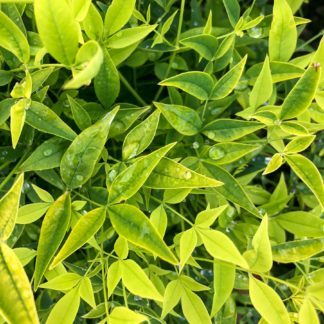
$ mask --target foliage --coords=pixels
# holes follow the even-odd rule
[[[124,0],[102,1],[80,0],[1,1],[0,22],[0,139],[0,311],[2,322],[19,323],[194,323],[319,323],[324,307],[323,284],[324,218],[323,153],[324,105],[324,37],[315,50],[299,36],[310,21],[300,16],[303,1],[281,0],[270,1],[206,0]]]

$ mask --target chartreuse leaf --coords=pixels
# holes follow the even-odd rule
[[[249,103],[251,107],[256,108],[260,106],[266,102],[270,97],[272,93],[273,90],[271,72],[270,68],[269,59],[267,55],[266,57],[260,73],[254,85],[249,97]]]
[[[78,23],[74,20],[73,13],[65,0],[59,0],[55,1],[47,0],[34,0],[34,10],[38,31],[41,39],[47,51],[60,63],[70,66],[74,61],[78,49],[79,29]]]
[[[237,0],[223,0],[223,3],[225,7],[227,15],[232,26],[233,27],[235,27],[239,19],[240,15],[240,6]]]
[[[177,279],[169,282],[166,287],[164,295],[163,307],[161,316],[162,320],[166,315],[170,313],[175,306],[177,305],[180,300],[181,296],[183,292],[183,288],[180,280]]]
[[[324,220],[317,216],[309,212],[301,211],[292,211],[276,216],[274,220],[280,224],[283,228],[289,232],[301,237],[305,236],[314,237],[324,237]]]
[[[210,99],[213,100],[218,100],[224,98],[230,94],[232,92],[239,81],[242,75],[245,65],[247,58],[247,54],[241,61],[232,68],[222,77],[218,81],[215,85],[211,93]]]
[[[62,241],[64,237],[70,221],[71,211],[71,201],[69,193],[65,193],[57,199],[49,209],[46,214],[42,223],[38,245],[34,276],[34,288],[37,289],[41,281],[43,275],[47,269],[55,253]]]
[[[214,145],[210,148],[208,153],[209,157],[213,160],[219,165],[227,164],[231,163],[252,152],[260,148],[260,145],[255,145],[242,143],[232,142],[225,143],[218,143]]]
[[[204,244],[206,249],[210,255],[216,259],[236,264],[244,268],[248,268],[248,264],[236,247],[232,241],[224,234],[222,232],[206,228],[198,227],[196,229]]]
[[[76,55],[75,63],[75,67],[73,70],[73,78],[63,85],[65,89],[76,89],[84,85],[88,85],[91,81],[98,73],[103,62],[103,52],[99,44],[95,40],[91,40],[82,45],[82,46],[78,51]]]
[[[217,119],[211,122],[205,126],[203,130],[203,134],[207,136],[210,139],[219,142],[228,142],[233,141],[258,130],[263,128],[265,126],[261,123],[252,121],[248,121],[228,119]]]
[[[259,313],[268,323],[275,324],[289,324],[291,323],[288,312],[283,302],[276,292],[270,287],[259,280],[255,279],[252,275],[249,278],[249,292],[252,303],[255,308]]]
[[[94,79],[94,87],[95,93],[98,99],[104,107],[109,107],[113,104],[119,93],[120,89],[120,84],[119,75],[115,65],[106,49],[103,49],[103,62],[98,73]]]
[[[236,270],[234,265],[230,264],[223,263],[215,261],[213,269],[214,271],[214,276],[213,283],[214,293],[211,314],[212,317],[216,315],[230,296],[234,287],[235,278],[235,274]]]
[[[320,69],[315,68],[312,66],[310,66],[301,77],[285,99],[282,105],[280,115],[280,119],[284,120],[293,118],[298,116],[302,114],[310,105],[315,95],[318,85],[320,78]]]
[[[164,235],[167,228],[168,222],[168,218],[165,210],[162,204],[155,209],[154,209],[150,216],[150,221],[151,223],[156,229],[162,238],[163,238]]]
[[[91,3],[91,0],[72,0],[72,8],[74,16],[74,18],[78,21],[83,21],[87,14]]]
[[[273,260],[277,262],[284,263],[288,263],[301,261],[309,258],[323,251],[324,251],[324,238],[317,238],[315,239],[309,239],[293,241],[287,242],[272,246]]]
[[[44,215],[50,206],[51,204],[47,202],[43,203],[37,203],[27,204],[19,208],[16,223],[19,224],[27,224],[35,222],[37,220]]]
[[[91,119],[89,115],[85,109],[74,99],[70,96],[68,94],[67,98],[68,97],[69,104],[71,108],[72,114],[75,121],[75,122],[79,128],[79,129],[83,130],[91,126]]]
[[[198,295],[197,295],[190,290],[188,289],[183,289],[183,291],[181,297],[181,304],[183,312],[185,317],[188,321],[190,323],[204,324],[208,324],[211,323],[211,320],[205,305]]]
[[[302,155],[298,154],[293,154],[285,156],[286,161],[299,178],[306,184],[313,193],[318,200],[323,209],[324,207],[324,187],[322,178],[320,173],[314,164],[308,159]]]
[[[24,174],[22,173],[17,179],[13,185],[7,193],[1,198],[0,203],[0,240],[4,241],[8,239],[12,232],[14,228],[17,218],[20,199],[22,187],[24,182]]]
[[[127,1],[121,0],[113,0],[106,13],[104,23],[105,35],[108,36],[113,34],[120,30],[129,20],[131,18],[133,11],[135,7],[136,0],[131,0]]]
[[[261,223],[252,240],[252,250],[247,250],[244,254],[245,259],[248,261],[250,269],[257,272],[267,272],[271,269],[272,265],[272,257],[271,246],[269,238],[268,229],[268,216],[263,216]]]
[[[103,22],[102,18],[100,14],[93,3],[90,3],[90,7],[89,8],[86,16],[82,22],[82,28],[83,26],[85,32],[90,39],[100,40],[103,33]]]
[[[169,78],[164,80],[159,83],[159,85],[176,87],[197,98],[200,100],[207,100],[209,97],[213,88],[214,84],[212,77],[208,74],[204,72],[194,71],[189,72],[185,72]]]
[[[308,323],[316,324],[320,324],[320,322],[316,311],[315,308],[311,302],[309,298],[305,298],[301,307],[300,308],[298,316],[299,322],[299,324],[310,324]]]
[[[308,135],[304,136],[299,136],[290,141],[286,146],[284,150],[284,153],[289,154],[298,153],[305,150],[309,147],[316,137],[315,135]]]
[[[58,263],[62,262],[62,261],[81,247],[100,229],[104,222],[106,217],[106,209],[103,207],[92,210],[78,220],[64,244],[50,265],[50,269],[55,267]]]
[[[269,37],[269,55],[271,61],[282,61],[286,62],[290,59],[295,50],[297,41],[297,31],[292,11],[288,4],[286,0],[275,0],[273,8],[273,18],[270,30]]]
[[[64,122],[49,108],[43,104],[33,100],[30,106],[26,113],[26,123],[38,130],[45,133],[55,135],[71,141],[76,137],[75,132]]]
[[[117,203],[123,200],[126,200],[134,195],[142,186],[148,178],[153,170],[158,164],[162,158],[176,143],[172,143],[152,152],[152,153],[137,160],[126,169],[119,174],[114,180],[110,188],[109,197],[109,203]]]
[[[210,227],[221,214],[227,209],[228,205],[224,205],[216,208],[208,209],[207,209],[199,213],[198,214],[195,220],[195,225],[202,227]]]
[[[11,107],[10,122],[10,128],[11,132],[12,144],[13,148],[15,148],[18,142],[25,122],[26,114],[26,109],[28,109],[30,104],[30,99],[25,99],[25,98],[20,100],[15,104]]]
[[[122,306],[118,306],[113,309],[109,316],[109,323],[112,324],[123,324],[127,323],[138,324],[148,321],[148,320],[147,316],[137,313],[133,311],[128,308]]]
[[[121,261],[121,265],[122,281],[125,286],[132,294],[137,295],[143,298],[147,298],[152,299],[159,301],[163,301],[163,297],[158,291],[150,280],[147,276],[142,268],[133,260],[129,259],[130,260],[125,260]]]
[[[129,251],[128,244],[127,240],[124,237],[120,236],[119,236],[115,242],[114,246],[114,250],[117,256],[121,259],[126,259],[128,255]]]
[[[80,295],[78,287],[76,287],[63,296],[55,305],[51,311],[47,319],[46,324],[56,324],[58,323],[73,324],[79,308],[80,302]]]
[[[180,243],[180,266],[179,270],[181,271],[185,265],[195,248],[197,243],[197,235],[194,229],[192,228],[187,230],[181,234]]]
[[[63,155],[60,166],[60,171],[62,179],[69,188],[76,188],[82,185],[89,180],[106,142],[110,126],[119,108],[117,107],[105,115],[102,119],[82,132],[76,137]]]
[[[20,61],[24,63],[28,63],[30,56],[30,50],[29,45],[25,36],[19,28],[3,11],[0,11],[0,42],[1,46],[15,55]]]
[[[35,304],[32,291],[30,285],[29,280],[19,260],[14,251],[7,246],[2,240],[0,243],[0,311],[5,320],[11,323],[35,324],[39,323]]]
[[[95,296],[94,298],[94,293],[91,281],[88,277],[84,277],[81,282],[80,287],[80,294],[81,298],[87,302],[92,308],[94,308],[96,307]]]
[[[22,247],[20,248],[14,248],[13,250],[16,255],[23,266],[27,265],[32,259],[36,257],[37,252],[35,250],[27,248]]]
[[[150,145],[154,138],[158,125],[160,117],[160,111],[155,111],[148,117],[146,119],[131,130],[124,139],[122,151],[123,160],[130,159],[141,153]]]
[[[283,163],[283,155],[279,153],[275,153],[277,154],[274,154],[266,167],[266,168],[262,174],[265,175],[273,172],[280,168]]]
[[[145,186],[155,189],[168,189],[191,188],[217,187],[222,185],[222,182],[209,178],[190,169],[179,163],[167,158],[162,158],[161,160],[150,175],[145,183]]]
[[[61,159],[65,151],[68,146],[68,142],[61,138],[54,137],[39,145],[22,164],[19,169],[22,171],[44,170],[59,167]]]
[[[121,270],[121,260],[119,260],[110,265],[108,270],[107,277],[108,298],[112,295],[121,278],[122,275]]]
[[[147,250],[172,264],[177,264],[178,261],[164,242],[160,235],[150,222],[148,218],[138,209],[135,206],[124,204],[108,206],[108,213],[112,224],[117,233],[125,238],[130,242]]]
[[[79,275],[75,273],[68,273],[68,272],[57,276],[54,278],[44,283],[39,286],[41,288],[51,289],[53,290],[64,291],[72,289],[81,281],[82,277]]]
[[[201,120],[197,112],[190,108],[178,105],[174,105],[159,103],[155,102],[154,105],[158,108],[169,123],[170,123],[172,127],[180,133],[187,136],[192,136],[196,134],[200,131],[202,124]]]

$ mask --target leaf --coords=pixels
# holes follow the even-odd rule
[[[16,148],[18,142],[25,122],[26,114],[26,109],[28,109],[30,103],[30,99],[21,99],[15,104],[11,107],[10,124],[12,143],[13,148]]]
[[[37,253],[35,250],[27,248],[22,247],[20,248],[14,248],[13,250],[16,255],[18,258],[22,266],[26,266],[31,260],[35,258]]]
[[[217,100],[222,99],[229,95],[234,89],[238,83],[242,75],[247,59],[247,54],[242,60],[227,72],[224,76],[220,78],[213,88],[211,94],[210,99],[213,100]]]
[[[60,275],[52,279],[47,282],[42,284],[39,286],[40,288],[51,289],[61,291],[67,291],[72,289],[81,281],[82,277],[79,275],[75,273],[68,273],[68,272]]]
[[[43,170],[55,168],[59,166],[62,157],[68,145],[68,143],[64,139],[53,137],[39,145],[22,164],[19,169],[22,171],[28,171]]]
[[[44,218],[41,228],[40,235],[38,243],[37,255],[35,267],[34,278],[34,286],[35,290],[37,289],[45,272],[47,269],[55,253],[62,241],[64,237],[70,221],[71,213],[71,201],[69,193],[65,193],[57,199],[51,206],[48,210]]]
[[[163,307],[161,317],[162,319],[171,312],[174,307],[178,304],[183,293],[183,288],[180,280],[173,280],[168,283],[165,290],[164,296]]]
[[[117,32],[128,22],[132,15],[133,11],[135,7],[136,0],[130,0],[126,2],[123,0],[113,0],[106,13],[104,22],[105,34],[107,37]]]
[[[312,304],[308,298],[305,298],[301,307],[300,307],[298,319],[300,324],[306,324],[310,323],[315,324],[320,324],[319,317],[318,319],[317,313],[314,306]]]
[[[96,96],[104,107],[110,107],[115,101],[118,96],[120,89],[120,84],[119,75],[115,65],[110,56],[107,50],[103,49],[103,62],[98,73],[94,79],[94,88]]]
[[[286,161],[299,178],[306,184],[313,193],[318,200],[323,209],[324,207],[324,187],[322,178],[320,173],[314,164],[309,160],[305,157],[299,154],[295,154],[293,155],[289,155],[285,156]]]
[[[194,50],[202,57],[210,61],[214,59],[217,49],[218,41],[216,37],[212,35],[202,34],[200,35],[196,35],[180,40],[181,44]]]
[[[177,264],[178,262],[170,250],[161,238],[157,231],[150,222],[148,218],[138,209],[135,206],[124,204],[108,206],[108,213],[112,224],[117,233],[125,238],[130,242],[149,251],[150,252],[158,256],[162,259],[172,264]]]
[[[10,236],[14,229],[17,217],[22,187],[24,182],[24,174],[22,173],[17,179],[8,192],[1,198],[0,203],[0,239],[5,242]]]
[[[162,238],[163,238],[164,235],[167,228],[168,222],[168,218],[164,208],[162,204],[155,209],[154,209],[150,216],[150,221]]]
[[[49,108],[43,104],[33,100],[30,106],[26,113],[26,123],[38,130],[45,133],[55,135],[71,141],[76,137],[75,132],[64,122]]]
[[[34,324],[39,323],[35,304],[32,291],[30,285],[29,280],[18,258],[13,250],[8,247],[5,243],[1,241],[0,246],[0,310],[5,320],[11,323]]]
[[[96,306],[96,304],[93,290],[91,281],[88,277],[84,277],[81,282],[80,287],[80,297],[85,301],[93,308],[97,307]]]
[[[283,302],[278,295],[272,288],[260,281],[256,279],[251,275],[249,278],[249,292],[252,303],[255,308],[260,314],[268,323],[275,324],[287,324],[291,323],[287,309],[285,307]]]
[[[16,223],[19,224],[29,224],[34,222],[44,215],[50,206],[51,204],[47,202],[43,202],[41,203],[37,203],[27,204],[19,208]]]
[[[75,288],[62,297],[54,306],[51,311],[47,319],[46,324],[55,324],[60,323],[69,324],[73,324],[77,314],[80,304],[80,300],[79,289]]]
[[[100,207],[91,211],[84,215],[78,220],[64,244],[52,262],[50,266],[50,270],[56,266],[66,258],[80,248],[100,229],[104,222],[106,218],[106,210],[104,207]]]
[[[222,261],[230,262],[231,263],[236,264],[244,268],[249,268],[247,263],[234,244],[227,236],[219,231],[209,229],[201,228],[197,228],[197,231],[203,242],[205,246],[208,253],[213,257]]]
[[[240,6],[237,0],[223,0],[223,3],[225,7],[227,15],[232,26],[233,27],[235,27],[239,19],[240,15]]]
[[[118,284],[120,280],[122,275],[121,271],[121,260],[119,260],[110,265],[108,270],[107,277],[108,299],[112,294],[113,294],[114,290]]]
[[[129,251],[128,243],[126,239],[124,237],[120,236],[119,236],[115,242],[114,246],[114,250],[119,259],[126,259],[128,255]]]
[[[155,168],[146,181],[145,186],[155,189],[168,189],[191,188],[214,187],[222,186],[221,182],[205,176],[194,171],[188,168],[183,165],[172,160],[167,158],[162,158],[158,165]]]
[[[171,126],[181,134],[188,136],[196,135],[200,130],[202,126],[201,120],[197,112],[190,108],[178,105],[172,105],[154,102],[154,104],[161,112],[166,119],[171,125]]]
[[[228,299],[233,291],[235,279],[235,274],[236,270],[234,265],[230,264],[227,264],[215,261],[213,269],[214,276],[213,285],[214,291],[212,308],[211,313],[211,317],[215,316]]]
[[[316,137],[317,136],[311,135],[307,135],[305,136],[299,136],[295,138],[287,144],[284,150],[284,152],[289,154],[292,153],[298,153],[302,151],[303,151],[309,147]]]
[[[216,208],[209,209],[199,212],[195,220],[195,225],[199,226],[200,227],[210,227],[221,214],[227,209],[228,205],[224,205]]]
[[[275,0],[273,8],[273,17],[270,30],[269,37],[269,55],[271,61],[282,61],[286,62],[290,59],[295,50],[297,41],[297,31],[294,19],[293,14],[286,0]]]
[[[169,78],[164,80],[159,83],[159,85],[166,86],[170,86],[178,88],[201,100],[207,100],[211,93],[214,83],[212,77],[208,74],[204,72],[194,71],[189,72],[185,72]]]
[[[72,7],[75,20],[76,20],[80,22],[84,20],[84,19],[87,15],[91,2],[91,0],[72,0]]]
[[[202,324],[206,324],[211,323],[211,321],[207,310],[204,304],[200,298],[194,293],[188,289],[184,289],[182,294],[181,297],[181,303],[183,312],[185,317],[188,321],[189,323]]]
[[[88,85],[91,81],[98,73],[103,62],[103,52],[99,44],[95,40],[91,40],[82,45],[82,46],[78,51],[76,55],[75,64],[76,67],[73,70],[73,78],[64,84],[64,89],[77,89],[84,85]]]
[[[108,48],[117,49],[128,47],[142,40],[153,31],[156,29],[157,25],[153,25],[143,25],[135,27],[123,29],[112,36],[106,41],[106,44]]]
[[[151,173],[156,166],[162,158],[176,143],[172,143],[165,146],[137,160],[131,165],[126,169],[119,174],[114,180],[110,188],[109,197],[109,203],[117,203],[126,200],[134,195],[142,186],[148,178]]]
[[[184,267],[195,248],[197,244],[197,235],[194,229],[192,228],[188,230],[187,230],[181,234],[180,243],[180,265],[179,270],[182,271],[183,267]]]
[[[42,201],[51,203],[54,202],[54,199],[50,193],[43,189],[39,187],[34,184],[32,184],[32,187],[34,191],[35,191],[37,195]]]
[[[319,81],[320,75],[320,71],[312,66],[310,66],[301,77],[290,92],[283,102],[282,107],[280,114],[280,120],[290,119],[298,116],[302,114],[310,105],[315,95]]]
[[[106,142],[110,126],[119,108],[117,107],[108,113],[99,121],[82,132],[76,137],[63,155],[60,166],[60,171],[62,179],[68,187],[72,189],[80,186],[87,182],[91,177],[92,173]]]
[[[232,119],[216,119],[205,126],[203,130],[203,134],[205,135],[210,139],[219,142],[228,142],[233,141],[251,133],[253,133],[260,129],[261,129],[265,126],[258,122],[238,120]]]
[[[117,307],[115,307],[109,316],[109,323],[112,324],[124,324],[126,323],[139,324],[143,322],[148,321],[148,319],[146,316],[133,311],[125,307],[121,306]]]
[[[163,301],[163,297],[158,291],[150,280],[147,276],[142,268],[134,261],[129,259],[127,260],[121,261],[122,280],[125,286],[132,294],[137,295],[141,297],[155,300],[159,301]]]
[[[127,160],[133,158],[141,153],[150,145],[154,138],[158,125],[160,117],[160,111],[155,111],[148,117],[131,130],[124,139],[122,151],[123,160]]]
[[[269,237],[268,226],[268,217],[266,214],[262,219],[261,223],[252,240],[252,250],[246,251],[243,255],[248,262],[251,270],[257,272],[268,272],[272,267],[272,254],[270,241]]]
[[[272,79],[270,67],[269,60],[268,56],[266,56],[262,69],[254,85],[249,97],[249,102],[250,106],[256,108],[264,104],[271,96],[273,89],[272,83]]]
[[[287,231],[296,235],[300,237],[306,236],[313,237],[324,237],[324,220],[313,214],[309,212],[299,211],[291,211],[277,216],[273,219],[281,226]]]
[[[280,168],[283,163],[283,157],[281,153],[277,153],[273,155],[273,156],[269,162],[266,168],[262,174],[262,175],[266,175],[275,171]]]
[[[70,105],[73,117],[79,129],[83,130],[91,126],[91,119],[89,115],[85,109],[74,99],[71,96],[67,95],[68,100]]]
[[[317,239],[309,239],[292,241],[272,246],[273,260],[277,262],[284,263],[289,263],[296,262],[308,259],[314,255],[324,251],[324,238],[319,238]]]
[[[24,34],[14,22],[2,11],[0,11],[0,42],[1,46],[7,50],[12,53],[23,63],[28,63],[30,56],[30,50],[28,42]]]
[[[66,65],[71,66],[74,61],[78,48],[79,28],[77,23],[74,19],[72,11],[65,0],[59,0],[55,1],[47,0],[34,0],[34,9],[37,26],[41,40],[49,53],[59,62]]]

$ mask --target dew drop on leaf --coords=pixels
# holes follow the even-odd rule
[[[214,160],[218,160],[224,157],[225,153],[224,150],[218,147],[212,147],[209,151],[209,157]]]
[[[76,175],[76,179],[79,181],[83,181],[84,177],[81,175]]]
[[[45,156],[49,156],[53,153],[51,149],[48,149],[44,151],[43,154]]]
[[[193,174],[189,171],[186,171],[183,175],[184,179],[187,180],[191,179],[192,175]]]

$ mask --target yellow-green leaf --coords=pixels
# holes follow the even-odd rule
[[[30,99],[21,99],[15,104],[11,107],[10,122],[10,128],[11,132],[12,144],[13,148],[16,148],[18,142],[23,128],[24,126],[26,115],[26,108],[27,110],[30,104]]]
[[[311,302],[308,298],[305,298],[305,299],[299,311],[298,317],[299,321],[299,324],[320,324],[320,322],[317,314],[315,308]]]
[[[182,270],[191,255],[195,248],[197,243],[197,235],[194,229],[192,228],[181,234],[180,243],[180,271]]]
[[[148,321],[148,320],[147,316],[137,313],[125,307],[121,306],[117,307],[115,307],[109,316],[109,323],[112,324],[127,324],[125,323],[139,324]]]

